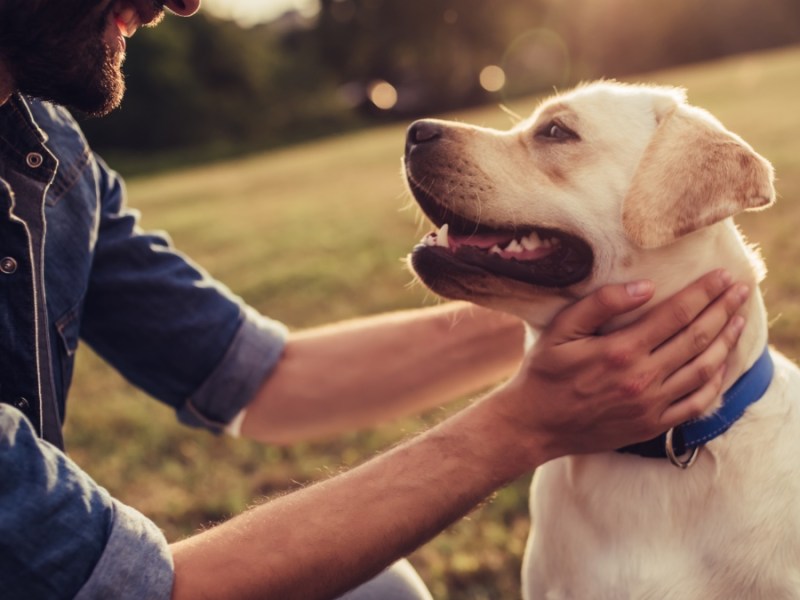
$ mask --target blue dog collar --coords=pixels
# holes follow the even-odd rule
[[[653,439],[621,448],[616,451],[624,453],[630,453],[649,458],[669,458],[673,464],[685,468],[691,464],[699,447],[724,433],[743,415],[747,408],[762,397],[770,385],[774,372],[774,366],[767,347],[751,368],[740,377],[728,391],[724,393],[721,407],[714,414],[688,421]],[[688,453],[692,453],[688,461],[682,463],[677,457]]]

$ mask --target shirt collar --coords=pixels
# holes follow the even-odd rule
[[[6,103],[0,106],[0,160],[3,164],[0,173],[6,169],[10,169],[46,183],[52,178],[53,170],[46,163],[50,162],[51,155],[44,144],[47,140],[47,135],[35,122],[26,99],[21,94],[13,94]]]

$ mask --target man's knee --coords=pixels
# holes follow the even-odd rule
[[[396,563],[371,580],[342,596],[338,600],[434,600],[419,576],[407,560],[403,560]]]

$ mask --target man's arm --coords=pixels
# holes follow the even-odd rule
[[[399,312],[351,320],[290,335],[280,362],[248,407],[242,430],[245,436],[273,443],[289,443],[335,434],[422,411],[480,391],[511,375],[522,359],[524,334],[522,323],[514,317],[465,303],[449,303],[441,306]]]
[[[336,434],[423,411],[482,391],[511,375],[522,360],[524,329],[517,317],[459,302],[430,308],[412,310],[351,320],[290,335],[282,358],[248,407],[241,431],[247,437],[266,442],[287,444]],[[659,322],[668,327],[675,325],[663,313],[663,309],[645,318],[645,323],[658,332]],[[702,286],[707,285],[705,277],[672,302],[684,302],[683,298],[692,293],[711,298]],[[681,357],[686,363],[703,348]],[[589,339],[594,332],[584,329],[579,333]],[[636,347],[639,353],[652,349]]]
[[[725,361],[742,328],[741,318],[731,318],[747,291],[737,287],[726,290],[729,279],[715,272],[652,311],[649,316],[609,336],[591,335],[610,317],[641,305],[653,294],[650,287],[611,286],[568,309],[542,335],[525,365],[508,383],[426,433],[342,475],[262,505],[219,526],[172,546],[175,565],[174,599],[259,598],[304,599],[331,598],[365,580],[432,537],[499,487],[553,458],[571,453],[607,450],[654,436],[670,427],[701,414],[720,392]],[[543,367],[535,359],[547,356]],[[626,358],[642,354],[643,361]],[[694,319],[691,325],[680,318]]]
[[[426,433],[342,475],[264,504],[204,533],[173,545],[175,568],[173,599],[251,599],[273,598],[305,600],[333,598],[373,576],[426,541],[473,508],[488,495],[545,458],[532,438],[526,446],[514,443],[487,402],[480,402]]]

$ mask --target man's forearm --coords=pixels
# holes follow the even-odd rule
[[[513,317],[462,303],[452,304],[353,320],[292,335],[279,365],[248,408],[242,431],[245,436],[270,442],[287,443],[343,432],[400,416],[413,414],[481,390],[512,373],[523,355],[523,325]]]
[[[543,451],[538,449],[538,439],[530,438],[528,448],[512,443],[504,432],[503,419],[490,403],[479,402],[434,429],[342,475],[262,505],[226,523],[173,546],[176,570],[176,581],[173,599],[259,598],[303,599],[332,598],[366,580],[458,519],[495,490],[546,459]]]

